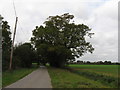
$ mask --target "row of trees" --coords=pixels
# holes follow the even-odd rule
[[[10,54],[11,44],[12,40],[11,42],[11,37],[10,26],[9,26],[7,21],[2,21],[2,69],[5,70],[7,68],[8,69],[9,62],[10,58]]]
[[[84,61],[77,60],[77,62],[70,62],[70,64],[104,64],[102,65],[106,64],[104,65],[116,64],[120,64],[116,62],[106,61],[98,61],[96,62]]]
[[[2,67],[2,63],[1,65],[2,61],[2,24],[1,26],[2,22],[2,18],[0,14],[0,67],[1,69]],[[0,68],[0,72],[1,72],[1,70]],[[0,74],[0,75],[1,75],[2,74]]]
[[[85,38],[88,36],[90,38],[95,33],[90,33],[91,29],[87,26],[83,24],[76,24],[71,20],[75,17],[74,16],[69,14],[69,13],[64,14],[59,16],[51,16],[44,22],[44,26],[36,26],[36,27],[33,31],[33,36],[31,39],[31,43],[26,43],[18,45],[14,47],[13,60],[12,68],[23,67],[31,67],[33,61],[34,62],[38,62],[39,65],[39,62],[45,65],[47,63],[51,64],[50,65],[50,66],[57,67],[64,67],[68,62],[75,61],[76,56],[77,58],[83,55],[88,52],[92,53],[94,50],[94,49],[90,43],[91,42],[87,42]],[[10,56],[11,46],[12,41],[11,38],[10,26],[9,26],[7,21],[2,21],[2,49],[3,47],[2,54],[2,60],[3,70],[4,70],[8,69]]]
[[[15,46],[14,49],[13,57],[12,68],[14,69],[20,67],[26,67],[28,68],[32,66],[33,59],[34,60],[36,60],[36,56],[35,51],[33,47],[30,43],[23,43],[25,44],[20,44]],[[10,60],[10,54],[12,41],[11,38],[10,26],[9,26],[7,21],[3,21],[3,19],[1,23],[2,27],[2,67],[3,71],[8,69]]]

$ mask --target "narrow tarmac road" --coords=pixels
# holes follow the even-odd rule
[[[44,67],[42,67],[34,71],[30,74],[21,79],[14,83],[4,88],[52,88],[51,81],[51,80],[48,73],[47,69]]]

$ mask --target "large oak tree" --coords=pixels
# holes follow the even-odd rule
[[[36,26],[36,27],[33,31],[33,37],[31,39],[32,43],[34,44],[36,49],[37,49],[38,54],[42,61],[49,62],[51,66],[60,67],[64,66],[67,63],[75,59],[76,56],[77,58],[83,55],[88,52],[92,53],[94,49],[91,44],[91,43],[86,41],[86,36],[90,37],[95,33],[90,33],[91,29],[86,25],[82,24],[76,24],[71,20],[75,17],[74,16],[69,14],[70,13],[65,13],[65,14],[58,16],[60,15],[54,16],[49,16],[45,22],[44,21],[44,26]]]

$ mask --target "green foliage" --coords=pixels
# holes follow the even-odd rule
[[[51,66],[60,67],[64,67],[61,65],[65,65],[69,58],[70,59],[72,58],[70,57],[72,53],[69,49],[67,49],[63,46],[55,46],[53,47],[49,47],[48,50],[49,54],[48,55],[49,61],[47,62],[49,62]]]
[[[19,67],[31,67],[32,63],[32,62],[34,59],[34,55],[35,55],[33,51],[33,49],[30,43],[25,43],[20,45],[19,44],[16,48],[15,46],[14,55],[13,59],[14,57],[13,62],[13,66],[14,68]]]
[[[2,21],[2,67],[3,65],[2,69],[4,70],[8,69],[10,57],[11,44],[12,40],[11,42],[11,37],[10,26],[9,26],[7,21]]]
[[[14,69],[18,67],[31,67],[33,59],[34,60],[35,60],[37,55],[35,55],[35,50],[34,52],[33,48],[30,43],[25,43],[21,45],[18,45],[18,46],[13,49],[15,49],[13,55],[13,59],[12,66]],[[11,38],[10,26],[9,26],[7,21],[2,21],[2,25],[1,23],[2,27],[2,67],[3,71],[8,69],[10,60],[10,54],[12,41]]]
[[[76,58],[74,57],[79,57],[83,55],[84,55],[84,53],[88,52],[92,53],[94,49],[90,43],[85,40],[85,36],[91,37],[94,34],[92,33],[88,33],[92,30],[89,27],[83,24],[79,24],[71,23],[71,20],[75,17],[72,15],[70,15],[67,13],[60,16],[51,16],[44,22],[45,26],[39,26],[41,27],[36,26],[36,27],[33,31],[33,38],[32,36],[31,41],[35,46],[35,47],[39,53],[39,57],[40,55],[42,60],[47,60],[50,64],[51,66],[60,67],[64,65],[69,61],[73,60]]]

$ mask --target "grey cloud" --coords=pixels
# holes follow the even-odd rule
[[[83,23],[89,26],[95,34],[92,39],[88,39],[93,45],[95,48],[95,50],[93,54],[86,54],[82,57],[79,59],[95,61],[100,60],[106,60],[117,61],[117,57],[118,55],[117,51],[118,47],[118,38],[117,40],[118,35],[118,31],[117,20],[118,20],[117,15],[117,0],[114,3],[114,0],[90,0],[92,1],[86,0],[41,0],[14,0],[15,2],[17,12],[17,16],[18,14],[20,24],[18,24],[16,38],[16,43],[22,42],[29,41],[31,36],[32,36],[32,31],[35,27],[37,24],[38,26],[41,25],[45,21],[48,16],[52,15],[60,15],[67,12],[74,15],[75,17],[75,19],[74,19],[76,23]],[[13,30],[15,19],[14,11],[13,6],[11,0],[2,0],[3,3],[0,3],[0,12],[3,16],[9,23],[11,27],[11,31],[13,32]]]

